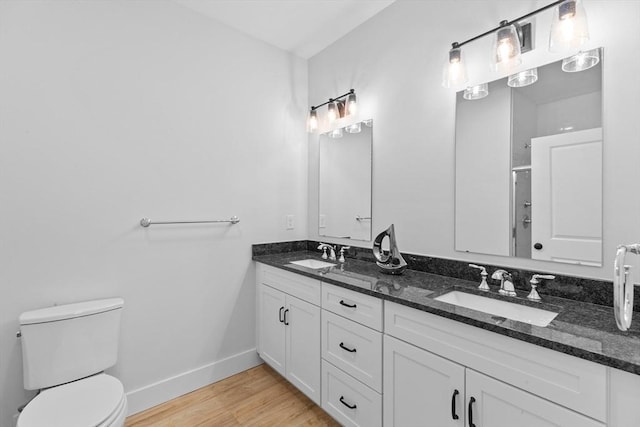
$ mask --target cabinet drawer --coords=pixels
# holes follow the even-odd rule
[[[604,424],[521,390],[471,370],[466,370],[466,404],[468,421],[478,427],[606,427]],[[471,398],[476,399],[470,404]]]
[[[322,282],[322,308],[379,331],[382,331],[382,300],[374,297]]]
[[[344,426],[357,427],[377,427],[382,425],[382,416],[381,395],[343,372],[329,363],[323,360],[322,365],[322,408]]]
[[[257,263],[257,273],[258,283],[262,283],[282,291],[288,294],[318,306],[320,305],[321,295],[321,282],[318,280],[259,263]]]
[[[528,391],[556,403],[601,421],[606,419],[607,386],[606,375],[606,367],[601,365],[528,343],[398,304],[386,302],[385,307],[385,333],[393,336],[507,383]]]
[[[382,393],[382,334],[379,332],[322,309],[322,357],[344,371],[378,392]]]

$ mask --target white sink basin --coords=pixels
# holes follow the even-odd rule
[[[298,265],[304,267],[312,269],[320,269],[334,266],[335,264],[322,261],[315,259],[304,259],[306,260],[292,261],[291,264],[293,264]]]
[[[435,298],[435,300],[467,308],[510,319],[538,326],[545,327],[556,317],[558,313],[546,310],[490,298],[458,291],[453,291]]]

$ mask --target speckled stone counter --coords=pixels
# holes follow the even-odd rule
[[[290,262],[305,259],[321,259],[318,252],[305,250],[305,245],[295,244],[281,252],[282,246],[267,248],[262,244],[254,253],[253,259],[258,262],[321,280],[325,282],[448,318],[520,340],[535,344],[584,359],[640,375],[640,320],[636,320],[628,332],[619,331],[615,323],[613,309],[606,306],[546,295],[542,295],[543,301],[538,303],[526,299],[527,291],[517,290],[519,297],[505,297],[498,294],[498,287],[490,283],[491,290],[488,294],[477,290],[478,282],[413,270],[406,270],[400,277],[381,273],[375,263],[359,259],[347,258],[346,263],[338,263],[333,267],[315,270],[293,264]],[[559,313],[547,327],[540,327],[441,302],[433,299],[452,290],[462,290],[488,297],[545,309]]]

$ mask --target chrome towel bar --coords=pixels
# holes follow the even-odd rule
[[[140,225],[143,227],[148,227],[151,225],[156,225],[179,224],[195,224],[218,223],[225,223],[236,224],[240,222],[240,220],[237,216],[233,216],[229,219],[225,220],[215,220],[193,221],[153,221],[148,218],[142,218],[140,221]]]

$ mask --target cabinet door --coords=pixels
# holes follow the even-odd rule
[[[466,375],[466,388],[467,398],[466,403],[467,417],[471,426],[479,427],[605,427],[601,423],[531,394],[471,370],[467,368]]]
[[[320,404],[321,351],[320,346],[320,308],[309,303],[288,295],[285,320],[286,326],[286,378],[318,405]]]
[[[259,353],[263,360],[279,373],[285,377],[285,326],[282,321],[286,304],[285,299],[285,294],[261,283],[258,287],[258,347]]]
[[[463,427],[465,418],[464,401],[465,368],[457,364],[391,337],[384,335],[384,381],[383,410],[385,427],[410,427],[414,426],[429,427]]]

